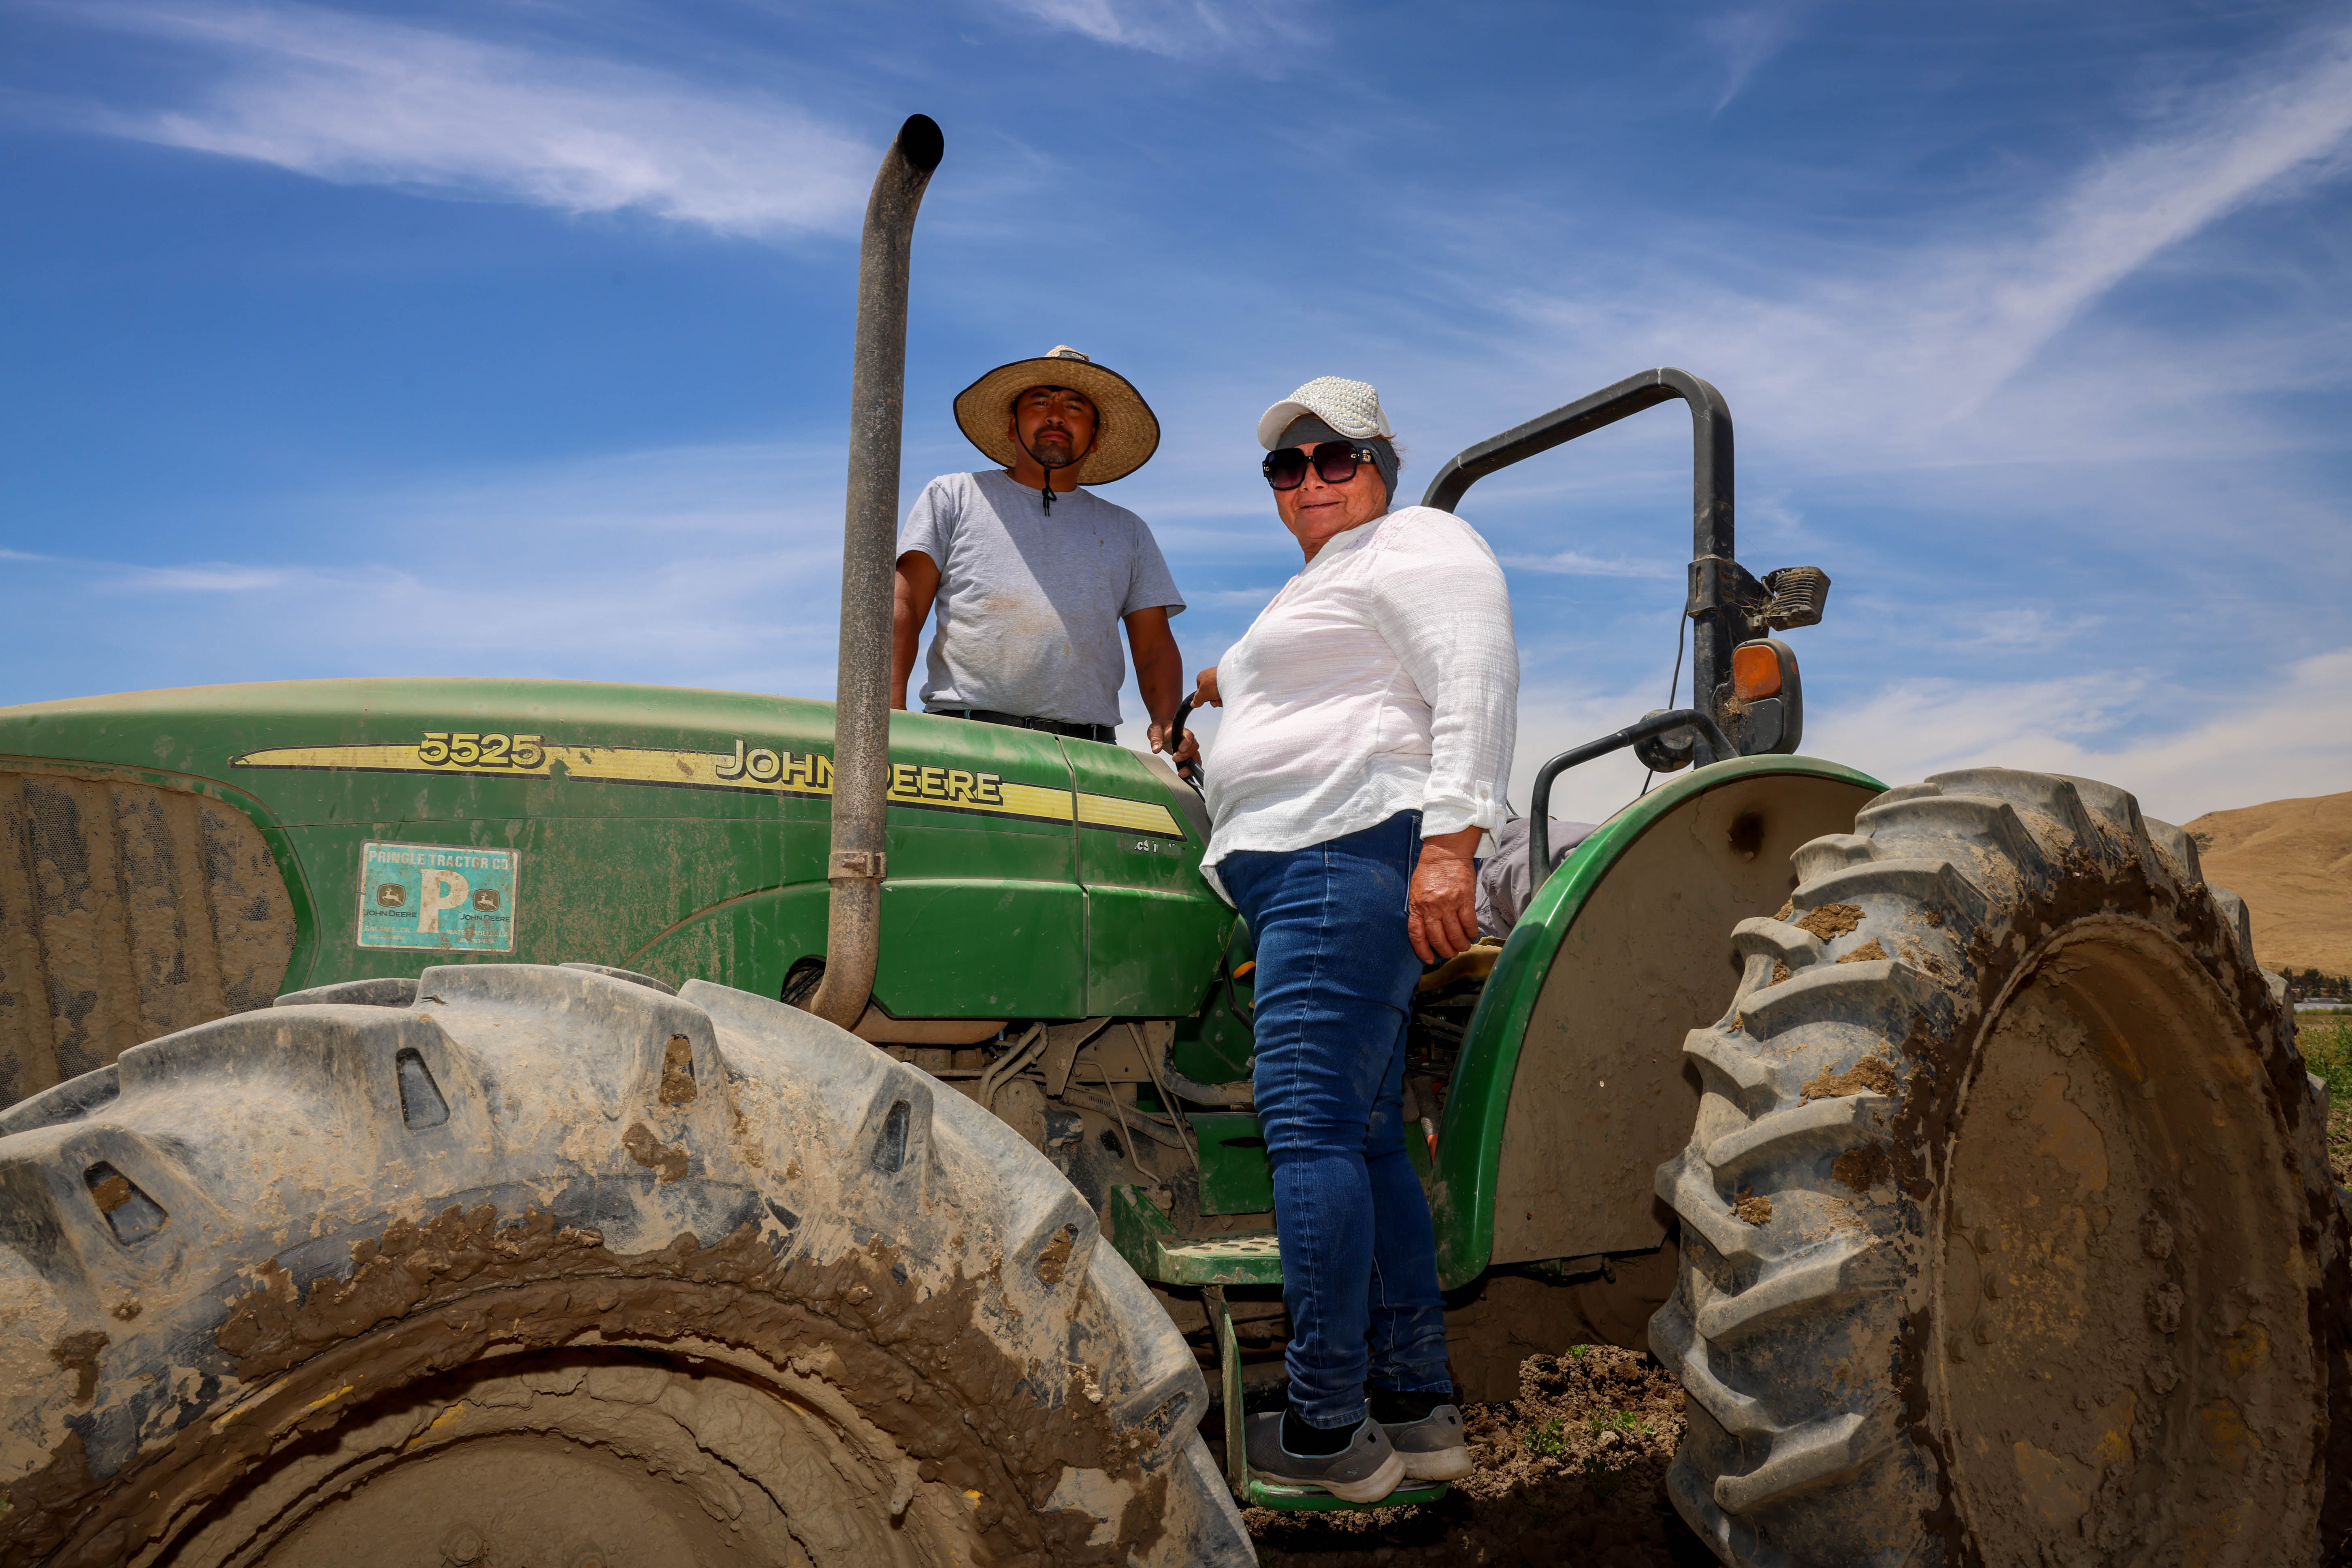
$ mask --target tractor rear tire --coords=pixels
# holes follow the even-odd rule
[[[1816,839],[1795,853],[1800,883],[1788,910],[1736,928],[1745,973],[1723,1020],[1687,1037],[1705,1090],[1690,1147],[1659,1170],[1658,1191],[1681,1215],[1680,1288],[1651,1322],[1651,1345],[1685,1385],[1689,1426],[1668,1480],[1675,1506],[1725,1562],[1742,1565],[2333,1562],[2352,1526],[2352,1285],[2344,1215],[2325,1159],[2326,1098],[2294,1048],[2292,1012],[2256,965],[2243,903],[2201,880],[2194,844],[2110,785],[2004,770],[1975,770],[1886,792],[1858,816],[1853,833]]]
[[[0,1114],[0,1561],[101,1568],[128,1563],[417,1568],[609,1564],[1248,1563],[1238,1512],[1195,1430],[1207,1393],[1185,1343],[1058,1172],[971,1101],[804,1012],[698,981],[676,994],[615,973],[515,964],[428,969],[409,1005],[298,1005],[244,1014],[156,1040]]]

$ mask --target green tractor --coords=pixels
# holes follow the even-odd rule
[[[1109,745],[884,709],[908,235],[940,141],[919,116],[886,159],[867,222],[838,700],[496,679],[322,681],[154,692],[0,709],[0,1562],[54,1564],[1248,1563],[1236,1502],[1303,1507],[1203,1441],[1278,1377],[1283,1327],[1269,1171],[1252,1112],[1249,937],[1197,875],[1208,829],[1197,792],[1159,759]],[[1509,1397],[1522,1357],[1581,1341],[1650,1347],[1689,1394],[1673,1500],[1727,1563],[2315,1562],[2352,1531],[2352,1253],[2283,989],[2255,966],[2243,904],[2200,879],[2195,844],[2105,784],[1986,768],[1897,787],[1804,755],[1798,667],[1774,630],[1818,620],[1826,578],[1802,569],[1758,580],[1734,556],[1730,415],[1702,380],[1665,369],[1633,377],[1454,458],[1425,499],[1451,510],[1477,478],[1670,399],[1687,404],[1695,430],[1694,701],[1551,761],[1532,803],[1533,899],[1511,932],[1424,979],[1408,1078],[1464,1395]],[[1561,770],[1627,745],[1670,778],[1556,857],[1545,802]]]

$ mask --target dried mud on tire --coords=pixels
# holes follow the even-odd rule
[[[436,968],[380,1001],[310,994],[134,1047],[110,1066],[0,1111],[0,1563],[435,1568],[447,1563],[779,1563],[839,1568],[1247,1562],[1241,1523],[1195,1430],[1206,1391],[1181,1339],[1059,1172],[976,1104],[804,1012],[698,981],[678,991],[606,970],[487,964]]]
[[[1243,1514],[1265,1568],[1370,1568],[1374,1564],[1475,1565],[1485,1568],[1590,1562],[1619,1568],[1703,1568],[1716,1558],[1675,1514],[1664,1489],[1664,1475],[1682,1434],[1684,1394],[1669,1375],[1642,1353],[1589,1345],[1555,1356],[1535,1355],[1522,1364],[1517,1399],[1465,1407],[1478,1470],[1434,1505],[1345,1513],[1285,1513],[1250,1509]]]

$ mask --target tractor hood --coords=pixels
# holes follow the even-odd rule
[[[226,900],[285,929],[283,973],[254,977],[214,1016],[252,997],[456,961],[597,962],[679,983],[698,976],[775,996],[794,960],[824,952],[834,705],[825,701],[709,690],[487,678],[300,681],[181,689],[0,708],[0,853],[15,862],[0,883],[0,936],[17,952],[103,951],[106,968],[187,970],[201,934],[190,903]],[[1233,918],[1197,873],[1208,834],[1197,798],[1161,761],[1120,747],[920,714],[892,714],[879,1007],[898,1017],[984,1018],[1188,1015],[1200,1007]],[[247,838],[284,883],[273,912],[238,879],[196,893]],[[22,960],[1,975],[0,1019],[55,1011]],[[131,1020],[52,1055],[58,1071],[151,1036]],[[175,838],[152,827],[164,807],[212,814]]]

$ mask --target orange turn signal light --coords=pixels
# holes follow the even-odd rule
[[[1741,646],[1734,649],[1732,662],[1732,682],[1737,699],[1745,701],[1752,701],[1779,695],[1782,689],[1782,671],[1778,652],[1769,645],[1759,643]]]

